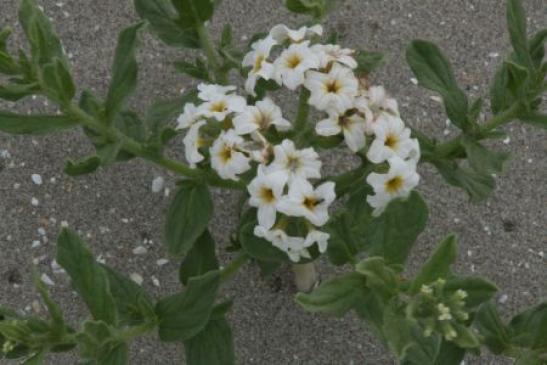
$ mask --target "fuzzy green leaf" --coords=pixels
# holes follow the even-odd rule
[[[543,114],[538,112],[529,112],[531,113],[526,113],[522,114],[519,116],[519,120],[527,124],[544,129],[547,129],[547,114]]]
[[[296,302],[309,312],[319,312],[333,314],[340,317],[350,310],[364,302],[364,298],[367,293],[366,283],[366,279],[363,275],[356,273],[349,273],[326,281],[316,288],[309,294],[302,293],[298,293],[296,297]]]
[[[117,312],[107,276],[100,264],[96,262],[93,256],[79,236],[67,229],[63,229],[58,237],[57,246],[57,261],[61,267],[63,267],[71,278],[74,289],[79,293],[84,301],[87,305],[91,313],[96,320],[102,320],[110,324],[115,324],[117,320]]]
[[[77,121],[73,118],[68,116],[46,115],[21,115],[5,111],[0,111],[0,131],[12,134],[28,134],[37,135],[51,133],[73,128],[79,125]]]
[[[436,160],[432,162],[436,167],[444,179],[451,185],[462,188],[469,194],[471,201],[478,202],[484,200],[491,194],[495,186],[495,180],[490,174],[480,173],[460,167],[454,160]]]
[[[547,302],[544,302],[528,309],[512,318],[508,326],[511,334],[511,342],[520,346],[535,349],[547,351]]]
[[[367,74],[371,73],[380,67],[385,63],[385,58],[383,54],[378,52],[374,52],[361,50],[356,53],[355,58],[358,64],[358,66],[355,71],[358,73]]]
[[[70,71],[66,68],[65,64],[57,58],[55,58],[52,63],[45,65],[42,69],[42,76],[44,83],[44,88],[49,97],[63,105],[69,103],[74,98],[76,90]]]
[[[507,4],[506,11],[508,28],[511,41],[515,54],[516,58],[521,65],[530,68],[532,65],[528,46],[526,16],[522,4],[520,0],[507,0]]]
[[[279,262],[288,261],[288,255],[264,239],[256,236],[254,233],[254,228],[257,224],[256,220],[253,220],[248,222],[241,227],[238,235],[239,241],[244,250],[252,257],[262,261],[275,262]]]
[[[170,46],[178,47],[199,48],[200,46],[199,37],[196,30],[192,27],[186,26],[180,23],[178,14],[175,11],[172,4],[167,0],[134,0],[136,10],[140,17],[148,22],[150,30],[163,42]]]
[[[144,23],[138,23],[127,28],[122,31],[119,36],[112,69],[112,78],[110,84],[108,93],[105,104],[106,110],[106,117],[108,121],[112,121],[116,115],[122,108],[129,96],[135,91],[137,84],[138,65],[136,59],[136,51],[138,40],[138,32]]]
[[[468,295],[466,299],[465,298],[466,307],[470,308],[474,308],[491,299],[498,289],[494,284],[484,278],[472,276],[465,277],[454,277],[447,280],[444,290],[448,293],[457,291],[459,289],[466,291]]]
[[[474,324],[480,333],[484,338],[484,342],[490,351],[495,354],[499,354],[501,353],[510,346],[510,340],[508,331],[500,317],[497,309],[495,305],[490,302],[481,305],[474,319]]]
[[[181,264],[179,277],[181,282],[185,285],[187,285],[188,281],[191,277],[203,275],[209,271],[218,269],[218,263],[215,251],[215,242],[208,230],[205,230],[201,236],[197,240],[182,262]]]
[[[529,43],[530,54],[534,63],[537,68],[539,68],[545,56],[545,45],[544,45],[547,40],[547,28],[543,29],[536,33]]]
[[[410,292],[417,293],[420,289],[422,285],[431,283],[440,278],[446,278],[450,271],[450,266],[454,263],[457,258],[458,251],[457,244],[457,238],[453,235],[447,236],[447,238],[440,242],[432,255],[426,262],[412,282]]]
[[[428,217],[428,208],[418,192],[413,191],[407,199],[398,199],[391,202],[381,216],[374,218],[364,230],[365,246],[365,250],[372,256],[380,256],[384,258],[388,264],[404,264],[412,247],[415,243],[418,236],[425,228]]]
[[[175,69],[180,72],[188,75],[194,78],[205,81],[211,81],[208,69],[206,64],[198,58],[195,63],[191,63],[184,61],[178,61],[174,63]]]
[[[184,292],[166,298],[159,301],[156,307],[156,311],[159,321],[159,335],[161,340],[166,342],[181,341],[187,340],[195,336],[207,325],[215,300],[220,282],[220,276],[219,271],[211,271],[204,275],[190,278],[187,286]]]
[[[177,192],[168,210],[165,231],[165,238],[168,250],[172,256],[179,257],[186,255],[192,248],[195,242],[205,231],[212,216],[213,210],[213,204],[208,187],[204,184],[188,180],[184,180],[180,184]]]
[[[509,154],[504,152],[497,152],[489,150],[483,146],[477,141],[475,139],[464,136],[461,141],[461,144],[465,149],[470,166],[478,173],[495,173],[497,174],[503,171],[504,164],[509,159]]]
[[[64,171],[67,175],[72,176],[77,176],[91,173],[97,170],[101,163],[101,159],[97,156],[91,156],[79,161],[74,161],[70,160],[65,163]]]
[[[406,55],[407,61],[416,77],[421,85],[426,88],[437,92],[442,96],[448,117],[457,126],[464,131],[470,128],[471,124],[468,118],[468,113],[469,107],[467,97],[464,92],[460,89],[454,76],[451,65],[436,45],[430,42],[422,40],[413,40],[407,49]]]
[[[396,295],[398,287],[398,282],[396,273],[391,267],[386,266],[384,259],[380,257],[370,257],[361,261],[355,266],[355,270],[366,277],[366,286],[382,297],[388,299]]]
[[[10,101],[17,101],[21,99],[34,94],[39,91],[39,86],[37,83],[23,84],[17,84],[11,83],[13,84],[0,85],[0,99],[4,99]]]

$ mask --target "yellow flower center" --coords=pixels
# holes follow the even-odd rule
[[[262,66],[262,64],[265,60],[265,59],[264,55],[260,55],[256,58],[253,70],[254,73],[256,73],[261,70]]]
[[[387,136],[385,142],[385,146],[386,146],[392,149],[396,148],[397,145],[399,140],[398,137],[392,134],[391,134]]]
[[[220,113],[225,111],[227,107],[225,102],[223,101],[213,102],[210,108],[211,111],[214,112],[218,112]]]
[[[260,192],[260,196],[262,200],[268,203],[271,203],[275,201],[275,197],[274,193],[272,189],[268,187],[262,187],[261,191]]]
[[[294,172],[295,171],[300,167],[300,160],[298,157],[294,156],[288,156],[286,165],[289,170]]]
[[[342,87],[341,83],[337,80],[331,80],[325,84],[325,88],[328,93],[332,93],[337,94],[340,90]]]
[[[313,211],[315,208],[320,202],[316,197],[306,197],[303,202],[303,204],[308,210]]]
[[[232,148],[228,146],[224,146],[224,148],[219,152],[219,156],[222,162],[226,164],[232,157]]]
[[[295,69],[302,61],[301,56],[295,53],[293,54],[292,54],[286,59],[286,63],[287,67],[291,69]]]
[[[396,176],[386,182],[385,184],[385,188],[388,193],[395,193],[399,191],[403,186],[404,182],[403,178],[399,176]]]

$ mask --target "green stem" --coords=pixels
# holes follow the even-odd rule
[[[144,148],[142,144],[127,136],[114,127],[108,126],[102,123],[86,113],[76,105],[72,104],[67,107],[66,112],[81,121],[84,126],[96,131],[113,141],[121,141],[123,149],[139,157],[152,162],[179,175],[197,179],[202,179],[212,186],[223,188],[242,190],[246,190],[246,183],[239,181],[223,180],[213,173],[207,173],[202,170],[192,169],[187,165],[160,155],[151,154]]]
[[[306,127],[309,114],[309,106],[308,101],[310,96],[310,92],[304,87],[302,87],[300,93],[298,108],[296,119],[294,126],[294,128],[297,134],[300,134],[305,132]]]
[[[221,270],[220,274],[221,278],[221,282],[225,282],[227,281],[238,272],[238,271],[246,262],[250,260],[250,256],[249,256],[245,253],[240,253],[236,258],[231,261],[228,265]]]
[[[486,138],[487,133],[513,120],[520,112],[522,107],[520,102],[516,102],[509,108],[493,117],[482,126],[479,133],[477,135],[478,140]],[[462,147],[460,143],[463,137],[463,134],[460,135],[447,142],[437,145],[432,157],[433,159],[440,158],[445,158],[458,152]]]
[[[223,72],[220,58],[218,53],[215,48],[210,36],[208,30],[205,25],[200,23],[196,27],[200,41],[201,47],[206,54],[208,60],[214,71],[216,78],[216,82],[223,84],[227,84],[228,82],[227,76],[225,72]]]
[[[129,342],[136,338],[147,334],[155,329],[158,323],[152,322],[147,322],[140,325],[129,327],[121,331],[118,336],[121,340],[125,342]]]

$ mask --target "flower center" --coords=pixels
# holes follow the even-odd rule
[[[295,69],[302,61],[301,57],[297,54],[295,53],[296,54],[292,54],[287,58],[286,63],[287,67],[291,69]]]
[[[263,63],[265,59],[264,55],[260,55],[256,58],[253,70],[254,73],[256,73],[261,70],[262,66],[262,62]]]
[[[387,136],[385,142],[385,146],[386,146],[392,149],[395,149],[398,143],[398,137],[392,134],[391,134]]]
[[[260,192],[260,196],[262,200],[268,203],[273,203],[275,200],[275,196],[272,189],[268,187],[262,187],[261,191]]]
[[[308,210],[313,211],[315,208],[320,202],[320,200],[313,196],[309,196],[311,197],[305,197],[305,198],[302,204],[308,209]]]
[[[339,92],[342,87],[338,80],[330,80],[329,82],[325,84],[326,91],[329,93],[333,93],[335,94]]]
[[[225,111],[227,106],[226,107],[226,103],[222,100],[222,101],[215,102],[211,105],[210,110],[213,112],[218,112],[220,113]]]
[[[300,166],[300,159],[296,156],[288,156],[286,165],[289,170],[293,172],[297,170]]]
[[[268,128],[271,122],[271,116],[262,112],[259,112],[255,114],[255,118],[254,121],[256,125],[258,125],[259,128],[264,130]]]
[[[402,187],[404,183],[404,182],[403,178],[399,176],[396,176],[389,180],[385,183],[385,188],[388,193],[395,193],[399,191]]]
[[[220,151],[219,156],[222,162],[226,164],[227,163],[229,162],[232,157],[232,148],[228,146],[224,146],[224,148]]]

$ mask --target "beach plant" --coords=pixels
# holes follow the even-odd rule
[[[547,302],[543,302],[504,321],[492,299],[498,288],[485,278],[458,274],[451,269],[458,255],[457,237],[447,234],[413,277],[405,271],[408,257],[428,221],[428,207],[415,188],[419,183],[418,164],[432,164],[448,184],[465,190],[473,202],[485,200],[494,191],[494,175],[501,175],[509,154],[485,146],[484,141],[506,137],[501,127],[510,123],[524,123],[546,129],[547,117],[541,105],[547,89],[545,53],[546,28],[529,38],[522,4],[517,0],[507,0],[507,23],[513,50],[497,68],[489,96],[490,111],[484,111],[483,98],[471,100],[458,84],[449,61],[435,44],[425,40],[412,40],[406,51],[406,59],[419,85],[440,95],[449,121],[460,130],[458,137],[441,142],[405,124],[396,100],[372,75],[384,61],[381,53],[345,48],[338,44],[338,34],[325,34],[321,21],[339,2],[326,0],[285,0],[288,10],[307,16],[308,21],[294,30],[282,24],[252,36],[246,47],[234,42],[230,25],[226,25],[217,41],[208,31],[218,0],[134,0],[141,21],[124,29],[119,36],[107,95],[97,95],[74,82],[69,59],[48,18],[34,0],[20,0],[19,19],[29,47],[15,51],[8,44],[11,28],[0,30],[0,98],[14,102],[40,94],[58,106],[58,114],[22,114],[0,109],[0,132],[39,135],[80,128],[95,148],[93,155],[66,162],[64,172],[71,176],[87,174],[137,157],[177,174],[179,181],[165,218],[164,247],[173,260],[180,261],[180,291],[164,298],[154,298],[129,277],[97,261],[87,243],[73,231],[63,227],[56,242],[56,260],[89,310],[89,317],[81,323],[69,323],[38,275],[34,281],[50,316],[45,319],[0,306],[0,358],[15,359],[26,364],[40,364],[48,354],[76,350],[84,364],[127,364],[130,341],[156,332],[160,340],[184,347],[186,364],[227,365],[238,363],[227,313],[233,302],[222,295],[222,286],[249,262],[259,265],[264,276],[292,265],[298,290],[295,301],[303,310],[338,316],[351,315],[384,344],[400,365],[459,365],[465,356],[480,356],[482,349],[513,359],[519,365],[547,364]],[[129,101],[138,86],[138,44],[143,32],[150,32],[169,47],[197,50],[194,62],[176,61],[173,70],[199,80],[196,87],[173,99],[153,102],[144,116],[131,109]],[[210,187],[240,191],[239,222],[231,233],[231,261],[221,264],[215,254],[219,249],[208,228],[214,213]],[[352,167],[337,167],[334,175],[325,175],[322,160],[323,152],[343,150],[355,156]],[[344,267],[343,273],[319,283],[313,263],[324,254],[331,264]],[[299,101],[293,114],[274,100],[285,94]],[[184,152],[184,159],[167,158],[167,148]],[[484,122],[482,112],[491,116]]]

